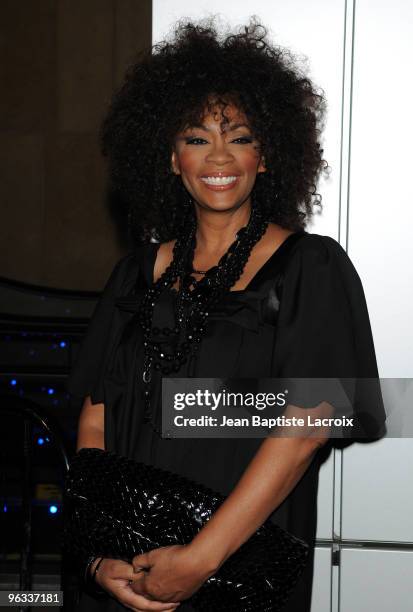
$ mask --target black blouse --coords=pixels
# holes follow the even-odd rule
[[[299,232],[289,236],[256,274],[244,290],[229,292],[210,313],[204,337],[197,355],[186,363],[174,377],[224,378],[333,377],[377,377],[378,373],[368,313],[361,281],[347,254],[335,240],[326,236]],[[143,404],[141,399],[143,354],[142,333],[137,318],[138,305],[145,289],[153,283],[153,270],[159,244],[151,243],[122,258],[114,268],[96,308],[68,384],[69,392],[80,398],[90,395],[93,404],[103,402],[105,407],[105,448],[146,463],[170,470],[198,481],[226,495],[234,488],[262,442],[260,438],[190,439],[162,439],[143,418]],[[316,526],[316,505],[320,452],[299,483],[272,515],[270,519],[314,546]],[[310,609],[313,558],[302,577],[286,610],[305,611]],[[163,292],[154,312],[154,324],[161,328],[171,324],[176,293],[173,289]],[[153,421],[161,430],[161,377],[159,373],[153,394]],[[93,604],[88,596],[83,609],[122,610],[114,600]],[[374,416],[380,426],[385,420],[381,405]],[[189,606],[182,604],[179,610],[190,610]]]

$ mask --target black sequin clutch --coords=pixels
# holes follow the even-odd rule
[[[225,499],[225,497],[200,484],[173,473],[98,449],[83,448],[72,459],[65,486],[63,544],[66,553],[80,566],[92,555],[121,559],[130,562],[134,556],[162,546],[189,543]],[[202,586],[188,601],[196,610],[211,612],[274,612],[282,609],[306,564],[309,548],[306,543],[267,520]]]

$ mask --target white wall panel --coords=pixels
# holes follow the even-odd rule
[[[411,40],[413,29],[413,3],[408,0],[375,0],[356,0],[354,47],[354,75],[352,105],[352,134],[350,176],[349,252],[362,279],[367,297],[380,369],[381,377],[413,377],[413,327],[410,323],[413,300],[413,243],[412,236],[413,214],[412,152],[413,130],[412,112],[413,84],[410,74],[413,63],[413,46]]]
[[[355,444],[345,450],[343,454],[342,498],[342,538],[349,539],[388,541],[413,542],[413,446],[410,439],[384,439],[372,444]]]
[[[332,531],[333,519],[333,503],[334,497],[333,493],[334,489],[334,450],[330,454],[328,459],[321,465],[319,476],[319,487],[317,505],[317,528],[316,537],[319,539],[330,539],[333,535]]]
[[[393,378],[413,376],[413,328],[410,322],[413,299],[413,245],[412,236],[413,208],[413,188],[411,182],[413,123],[411,119],[412,81],[406,77],[406,69],[413,61],[411,34],[413,30],[413,3],[403,0],[370,2],[366,0],[358,0],[355,4],[354,35],[354,55],[350,165],[348,233],[348,251],[361,277],[366,295],[373,330],[380,375]],[[413,440],[389,439],[375,445],[355,446],[344,452],[342,537],[378,540],[413,541]],[[386,381],[386,409],[390,414],[389,425],[397,430],[401,420],[410,418],[412,405],[406,405],[403,381]]]
[[[384,550],[376,549],[369,550],[343,549],[341,553],[340,612],[390,612],[412,612],[412,601],[413,551]]]
[[[327,547],[315,547],[314,568],[314,576],[311,606],[311,612],[330,612],[331,590],[331,548]]]

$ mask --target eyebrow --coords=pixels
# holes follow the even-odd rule
[[[239,128],[244,127],[250,130],[250,128],[247,124],[243,123],[240,123],[236,124],[230,124],[227,129],[223,130],[226,131],[234,131]],[[209,128],[202,124],[195,124],[185,129],[189,130],[192,129],[200,129],[204,131],[209,132]]]

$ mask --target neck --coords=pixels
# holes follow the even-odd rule
[[[201,250],[203,253],[213,255],[219,253],[225,252],[234,241],[237,232],[248,223],[251,212],[251,207],[250,202],[247,202],[235,210],[219,212],[196,208],[197,225],[196,236],[197,249]]]

